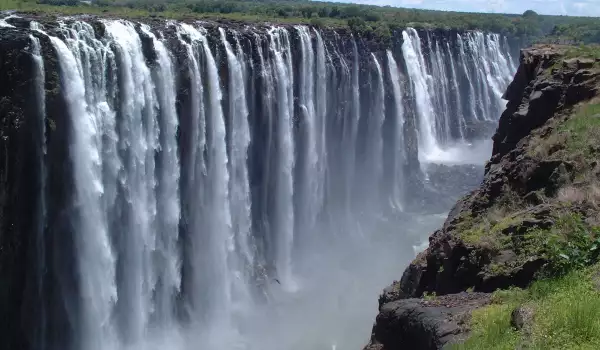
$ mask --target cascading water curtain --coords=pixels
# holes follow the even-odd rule
[[[227,329],[243,334],[250,327],[241,325],[261,303],[269,303],[275,293],[293,294],[304,287],[297,275],[298,264],[318,245],[364,239],[365,228],[388,210],[395,213],[408,212],[416,195],[420,170],[409,165],[412,158],[425,162],[454,144],[470,142],[468,130],[474,124],[498,120],[503,104],[500,96],[516,68],[504,37],[477,32],[444,35],[409,28],[397,33],[401,44],[381,50],[360,37],[302,26],[259,28],[227,28],[210,24],[169,22],[150,26],[123,20],[82,21],[67,19],[48,30],[33,21],[29,36],[31,57],[35,63],[35,89],[40,121],[48,114],[44,85],[56,61],[60,98],[68,123],[55,126],[68,129],[65,140],[65,165],[74,182],[62,196],[69,202],[60,217],[50,217],[48,197],[46,136],[54,133],[40,122],[39,197],[36,249],[40,263],[37,274],[50,270],[73,276],[74,287],[61,280],[51,292],[63,298],[66,312],[40,301],[40,320],[36,326],[36,349],[101,350],[151,348],[154,334],[183,329],[198,330],[199,341]],[[44,255],[54,249],[44,235],[57,235],[56,222],[72,227],[74,243],[62,252],[76,257],[71,265],[57,265]],[[48,334],[46,328],[58,320],[71,326],[67,337]],[[39,277],[37,296],[49,292],[49,280]],[[4,25],[1,30],[17,30]]]

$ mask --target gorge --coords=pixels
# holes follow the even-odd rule
[[[491,148],[490,138],[506,105],[501,97],[516,71],[517,43],[494,33],[406,29],[394,33],[390,43],[362,39],[346,30],[320,29],[307,26],[274,26],[211,22],[135,21],[81,16],[52,19],[13,14],[0,20],[0,110],[2,141],[0,262],[2,329],[6,349],[73,349],[90,350],[135,349],[358,349],[367,342],[379,292],[414,256],[416,247],[442,222],[453,201],[480,182]]]

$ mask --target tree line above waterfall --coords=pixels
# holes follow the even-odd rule
[[[251,22],[305,23],[317,26],[340,27],[348,27],[357,33],[387,38],[394,30],[409,26],[416,27],[490,31],[514,37],[526,38],[530,41],[551,41],[557,43],[600,43],[600,23],[596,18],[540,15],[530,10],[521,15],[509,14],[491,14],[451,12],[366,5],[320,2],[301,0],[117,0],[0,0],[0,9],[15,9],[73,14],[80,13],[101,13],[132,17],[196,18],[235,20]]]

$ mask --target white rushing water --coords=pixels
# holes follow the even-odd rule
[[[37,266],[39,277],[48,269],[72,277],[58,280],[54,298],[64,300],[64,315],[42,302],[35,340],[40,349],[91,350],[307,350],[360,348],[367,342],[380,290],[396,278],[426,240],[427,234],[443,223],[444,215],[420,212],[424,163],[482,164],[489,155],[489,135],[471,135],[470,127],[497,120],[503,104],[500,94],[516,68],[502,36],[472,32],[445,37],[411,29],[403,31],[403,45],[372,53],[363,40],[304,26],[261,29],[214,27],[200,23],[169,22],[150,26],[123,20],[101,20],[95,24],[69,19],[46,32],[40,25],[31,24],[30,51],[35,66],[34,79],[39,128],[40,197],[36,237],[37,260],[51,264]],[[65,178],[67,207],[50,210],[46,140],[52,140],[52,128],[46,129],[46,114],[65,102],[64,120],[58,127],[70,127],[63,142],[69,159],[60,159],[72,179]],[[60,98],[46,99],[45,58],[55,53],[59,68]],[[71,227],[75,248],[47,246],[45,235],[64,230]],[[70,266],[58,268],[46,254],[74,256]],[[73,328],[60,336],[44,332],[54,323]],[[37,293],[41,300],[52,281],[39,278]],[[428,193],[435,198],[449,194]],[[61,217],[46,217],[60,211]]]
[[[82,299],[88,301],[81,306],[82,322],[79,326],[80,348],[93,350],[105,349],[112,336],[112,327],[107,322],[111,315],[112,307],[117,298],[115,274],[115,258],[109,242],[107,223],[102,211],[101,197],[104,190],[102,185],[99,134],[98,126],[102,125],[101,121],[96,120],[96,116],[88,112],[85,93],[85,85],[74,55],[62,41],[54,37],[50,38],[57,52],[60,65],[62,83],[69,108],[69,114],[79,116],[73,126],[73,142],[72,149],[75,166],[74,170],[78,209],[74,219],[79,234],[76,245],[80,258],[78,262],[81,285]]]
[[[187,193],[182,203],[188,210],[187,215],[183,217],[189,228],[189,237],[186,241],[187,245],[184,249],[185,256],[189,252],[199,252],[195,254],[189,254],[190,271],[184,277],[190,291],[186,301],[189,305],[190,318],[196,322],[202,319],[203,306],[206,302],[206,296],[198,291],[204,290],[210,283],[204,271],[210,267],[208,255],[203,253],[208,249],[204,241],[203,232],[208,227],[204,221],[203,213],[205,204],[205,195],[204,180],[207,171],[205,158],[206,144],[206,119],[204,101],[204,85],[200,69],[200,53],[202,49],[199,43],[201,37],[195,29],[189,26],[182,25],[177,27],[177,34],[181,43],[186,49],[186,53],[189,60],[187,67],[190,83],[190,108],[189,112],[190,122],[189,150],[185,163],[188,167],[182,170],[182,175],[186,171],[187,180],[186,187],[191,193]],[[184,40],[184,36],[189,36],[191,42]]]
[[[152,294],[157,282],[155,271],[147,268],[152,262],[152,254],[156,250],[157,236],[157,218],[155,159],[155,153],[159,147],[159,135],[157,110],[158,104],[155,87],[150,71],[145,63],[141,41],[132,23],[117,21],[106,22],[106,34],[112,40],[117,52],[117,62],[122,69],[120,89],[121,97],[119,111],[121,118],[117,125],[120,132],[119,151],[128,153],[123,160],[123,170],[126,175],[120,180],[127,199],[125,219],[123,223],[124,248],[119,295],[121,325],[128,342],[135,343],[141,341],[149,324],[152,310]]]
[[[314,191],[315,201],[315,207],[312,208],[315,218],[324,208],[325,193],[326,187],[327,155],[327,128],[328,106],[328,93],[326,81],[327,77],[327,61],[329,58],[321,35],[318,30],[314,30],[316,38],[316,76],[315,80],[316,110],[316,139],[317,159],[315,173],[309,176],[314,177],[315,187]]]
[[[406,152],[404,138],[405,119],[404,118],[404,108],[402,102],[403,93],[400,86],[400,77],[397,64],[391,51],[386,52],[388,61],[389,75],[392,84],[394,100],[395,114],[393,150],[394,159],[393,168],[393,183],[392,192],[389,198],[391,206],[401,211],[404,205],[405,196],[404,189],[404,181],[405,177],[404,170],[406,158]]]
[[[416,30],[410,28],[402,32],[404,41],[402,45],[402,49],[407,68],[408,74],[411,81],[416,103],[416,109],[418,116],[419,125],[418,129],[419,149],[419,159],[423,162],[440,151],[438,136],[438,126],[435,121],[435,114],[431,95],[433,78],[427,72],[421,47],[421,42]]]
[[[272,28],[269,32],[270,38],[270,51],[274,58],[272,65],[274,69],[274,78],[277,88],[277,98],[279,105],[277,116],[278,122],[277,136],[278,160],[277,178],[275,180],[275,206],[274,231],[277,235],[276,239],[275,266],[283,286],[289,290],[297,289],[292,274],[292,247],[294,239],[294,225],[293,198],[294,192],[293,188],[294,146],[292,135],[293,97],[293,87],[291,57],[288,31],[282,28]]]
[[[4,27],[5,28],[14,28],[16,27],[7,22],[8,19],[15,18],[20,18],[19,16],[12,14],[0,19],[0,28]]]
[[[36,273],[38,281],[38,287],[36,291],[36,297],[42,300],[44,296],[44,276],[46,268],[46,252],[44,244],[47,219],[47,200],[46,196],[47,186],[47,175],[46,158],[47,154],[46,121],[45,80],[45,71],[41,48],[40,40],[32,34],[28,36],[32,44],[31,51],[35,64],[35,102],[39,109],[38,113],[39,133],[36,137],[41,142],[40,153],[38,154],[39,162],[39,206],[36,215],[35,250],[37,259],[39,263],[37,267]],[[43,348],[47,325],[47,314],[45,305],[40,302],[39,307],[38,321],[39,323],[39,332],[32,340],[37,348]]]
[[[254,265],[255,255],[251,233],[251,202],[248,175],[248,148],[250,144],[250,133],[248,121],[248,111],[245,88],[246,77],[244,73],[243,65],[245,64],[243,53],[240,49],[237,56],[227,39],[224,28],[219,28],[221,36],[226,52],[230,72],[229,83],[229,107],[231,118],[231,172],[230,194],[232,217],[232,223],[240,259],[234,267],[236,276],[241,284],[238,289],[242,294],[238,296],[242,301],[248,303],[249,293],[244,287],[251,282],[249,273]]]
[[[205,220],[207,220],[208,248],[207,253],[211,255],[212,270],[210,272],[212,288],[200,290],[195,292],[210,295],[208,307],[203,317],[219,326],[228,324],[231,313],[234,275],[228,265],[228,259],[235,249],[231,220],[231,212],[229,200],[229,182],[228,157],[225,142],[225,130],[224,117],[221,104],[222,94],[217,66],[206,36],[198,31],[196,36],[199,40],[204,51],[204,57],[206,61],[206,75],[208,82],[208,120],[207,137],[213,141],[207,148],[208,158],[206,184],[207,201]]]
[[[348,218],[352,217],[351,211],[352,195],[353,192],[356,168],[356,151],[355,149],[357,141],[360,116],[360,101],[359,78],[359,54],[357,44],[354,37],[352,40],[352,58],[353,56],[351,81],[352,101],[350,117],[350,122],[346,121],[349,125],[349,133],[348,142],[346,150],[347,159],[346,162],[346,186],[345,202]]]
[[[156,211],[162,214],[157,219],[156,252],[160,260],[156,267],[156,314],[157,322],[164,325],[169,325],[173,322],[172,315],[177,295],[181,287],[181,279],[179,271],[181,267],[181,260],[178,245],[178,234],[179,220],[181,212],[179,190],[179,181],[180,167],[177,140],[177,131],[179,124],[176,108],[176,98],[174,68],[170,54],[163,42],[157,39],[148,26],[141,26],[142,31],[152,39],[157,56],[158,65],[152,71],[160,110],[159,119],[159,146],[161,151],[158,158],[157,207]]]
[[[379,188],[380,184],[383,179],[383,144],[382,129],[385,118],[385,91],[383,77],[383,72],[380,64],[376,56],[372,53],[372,59],[375,66],[374,101],[367,129],[367,138],[369,142],[367,146],[367,161],[366,168],[370,170],[368,177],[373,180],[373,187],[367,189],[367,195],[371,194],[372,198],[368,198],[376,207],[380,198]]]
[[[304,150],[299,151],[305,154],[304,164],[302,164],[303,172],[301,178],[302,184],[299,189],[298,194],[302,197],[300,205],[301,211],[298,215],[297,219],[303,223],[303,227],[308,231],[314,229],[316,222],[318,213],[321,207],[320,198],[318,192],[321,185],[319,182],[321,180],[319,167],[320,163],[318,148],[318,143],[319,125],[315,109],[315,56],[312,44],[310,29],[304,26],[298,26],[295,28],[298,33],[300,38],[302,55],[301,59],[299,79],[299,92],[300,116],[301,122],[304,128]]]

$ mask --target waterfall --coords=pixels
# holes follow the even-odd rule
[[[405,196],[404,189],[404,181],[405,177],[404,170],[406,158],[406,154],[404,138],[404,130],[405,118],[404,120],[403,93],[400,87],[400,79],[397,62],[395,60],[391,51],[387,49],[387,54],[389,74],[392,84],[394,100],[395,114],[393,149],[393,188],[390,199],[392,207],[401,211],[404,205]]]
[[[117,298],[115,258],[110,244],[108,226],[102,208],[102,194],[104,190],[102,183],[100,148],[100,132],[99,127],[102,123],[98,115],[89,112],[85,94],[85,85],[75,57],[64,42],[55,37],[50,37],[58,56],[60,66],[61,82],[68,105],[70,115],[77,115],[71,133],[73,140],[71,152],[74,161],[76,204],[73,220],[78,233],[76,244],[79,256],[79,273],[81,281],[81,298],[87,302],[82,303],[80,313],[82,317],[78,336],[80,340],[79,348],[93,350],[105,348],[112,337],[112,329],[107,322],[111,316],[112,308]]]
[[[206,121],[204,101],[204,85],[200,69],[200,50],[199,41],[200,37],[195,29],[189,26],[180,25],[177,29],[177,36],[181,43],[185,47],[188,61],[187,68],[190,81],[189,86],[190,101],[189,114],[190,119],[188,130],[190,134],[187,138],[185,145],[189,150],[186,158],[182,159],[182,178],[186,179],[184,185],[188,192],[182,192],[184,210],[182,214],[184,223],[186,223],[188,236],[185,243],[183,256],[189,266],[189,270],[183,270],[183,279],[187,289],[186,300],[191,319],[197,322],[202,319],[207,297],[201,292],[207,288],[210,282],[205,271],[210,267],[210,258],[207,246],[204,241],[203,233],[207,226],[204,220],[203,213],[205,202],[205,194],[204,183],[207,171],[205,158],[206,144]],[[184,36],[191,38],[191,43],[184,39]]]
[[[316,212],[315,216],[324,209],[327,163],[327,139],[328,95],[327,77],[328,69],[327,65],[330,60],[326,51],[322,36],[318,30],[314,30],[316,37],[316,67],[317,71],[316,76],[316,128],[317,132],[316,136],[317,154],[318,154],[315,174],[310,174],[310,176],[315,178],[316,185],[315,192],[315,201],[316,208],[312,208]]]
[[[14,18],[18,18],[17,16],[13,15],[9,15],[9,16],[2,18],[0,18],[0,28],[4,27],[5,28],[15,28],[15,27],[7,22],[7,19]]]
[[[504,103],[501,96],[516,68],[506,39],[498,34],[431,32],[409,28],[402,32],[402,43],[383,47],[341,31],[303,26],[237,27],[197,22],[135,23],[127,20],[67,18],[55,25],[30,24],[31,29],[3,29],[0,34],[25,35],[25,53],[32,58],[31,87],[32,134],[36,140],[35,169],[24,169],[38,176],[34,231],[30,250],[35,253],[32,295],[36,318],[31,338],[36,349],[95,350],[170,349],[183,350],[190,348],[255,350],[359,347],[363,337],[345,324],[371,323],[368,309],[348,307],[371,286],[358,278],[368,278],[377,288],[391,276],[370,269],[377,260],[387,266],[407,262],[404,248],[419,244],[421,237],[407,229],[423,217],[422,206],[446,195],[430,185],[428,163],[482,165],[468,156],[490,137],[489,126],[497,121]],[[57,178],[55,163],[67,174],[66,186],[54,186]],[[57,256],[74,256],[68,264],[55,262]],[[348,312],[346,322],[335,321],[341,312]],[[57,244],[73,237],[73,246]]]
[[[222,41],[226,50],[227,59],[230,72],[229,83],[229,109],[231,116],[231,143],[230,147],[231,169],[230,199],[231,203],[232,222],[237,244],[240,251],[239,257],[242,261],[235,268],[235,274],[240,276],[246,286],[250,282],[248,274],[254,264],[254,254],[251,241],[251,206],[250,191],[248,179],[248,160],[247,155],[250,142],[250,133],[248,121],[248,109],[246,100],[245,81],[246,77],[243,70],[244,59],[243,52],[239,51],[239,56],[235,54],[230,44],[227,40],[224,28],[219,28]],[[248,298],[247,292],[244,292],[243,298]],[[245,287],[240,286],[240,291]]]
[[[374,102],[372,106],[371,117],[370,115],[367,132],[369,143],[367,146],[367,164],[365,164],[368,174],[365,180],[370,182],[374,186],[369,186],[367,194],[371,194],[372,205],[377,205],[379,198],[379,188],[383,175],[383,146],[382,129],[385,119],[385,93],[382,68],[376,56],[372,53],[371,55],[375,68],[375,81]]]
[[[478,98],[473,83],[470,70],[466,60],[466,50],[464,42],[461,36],[457,34],[457,43],[459,50],[458,54],[460,58],[461,65],[464,76],[468,83],[468,87],[467,96],[469,103],[469,108],[470,114],[469,118],[471,122],[481,118],[477,110],[476,101]]]
[[[318,150],[319,134],[319,125],[315,109],[315,58],[310,29],[301,25],[295,28],[299,35],[301,43],[300,49],[302,54],[301,59],[299,79],[299,94],[300,122],[305,131],[304,150],[299,150],[304,156],[303,172],[300,178],[301,184],[298,193],[301,197],[299,205],[300,212],[297,218],[301,224],[303,229],[307,231],[314,229],[316,222],[318,212],[322,206],[318,192],[321,185],[320,180],[321,171],[319,169],[320,162]]]
[[[205,187],[206,203],[202,211],[202,216],[205,221],[204,228],[207,232],[194,232],[194,234],[204,235],[204,253],[211,258],[204,265],[207,286],[194,292],[207,294],[203,319],[219,322],[229,322],[230,310],[232,299],[232,284],[235,277],[229,267],[228,257],[235,251],[229,196],[229,162],[226,147],[224,117],[221,104],[222,96],[219,77],[215,60],[206,36],[200,31],[185,24],[181,24],[182,28],[188,33],[193,34],[192,38],[196,41],[201,48],[206,67],[206,76],[208,81],[206,113],[206,135],[211,144],[207,146],[206,152],[208,157]]]
[[[35,65],[35,85],[36,91],[35,102],[39,109],[39,135],[35,135],[41,144],[41,151],[38,156],[39,160],[39,182],[38,187],[39,193],[38,206],[36,216],[36,235],[35,239],[37,264],[36,269],[38,287],[36,291],[36,297],[41,301],[44,297],[44,291],[46,268],[46,253],[44,244],[45,238],[45,232],[47,221],[47,200],[46,196],[47,186],[47,179],[46,158],[47,154],[46,125],[46,106],[44,85],[45,83],[45,74],[44,63],[41,51],[41,45],[39,39],[32,34],[28,36],[32,44],[31,52]],[[48,320],[44,302],[39,302],[39,325],[37,325],[39,333],[33,340],[37,348],[41,349],[45,348],[46,329]]]
[[[436,108],[438,112],[436,116],[436,129],[441,131],[439,132],[438,139],[442,144],[447,145],[452,139],[451,131],[452,113],[451,107],[448,100],[449,100],[451,96],[449,88],[449,79],[434,79],[438,77],[447,77],[448,75],[446,71],[444,53],[440,50],[439,41],[436,40],[432,46],[432,41],[430,37],[429,42],[429,47],[430,57],[432,61],[431,65],[433,68],[432,80],[434,88],[433,92],[437,102]]]
[[[138,342],[143,336],[150,319],[152,308],[151,300],[153,288],[156,284],[156,271],[147,269],[152,260],[152,255],[156,248],[157,233],[156,228],[157,220],[156,195],[155,154],[159,148],[159,131],[156,111],[158,106],[156,90],[142,51],[142,43],[133,25],[127,22],[113,21],[106,23],[106,34],[113,42],[117,55],[117,63],[121,70],[119,89],[120,104],[119,109],[121,119],[117,126],[120,136],[118,148],[124,159],[123,168],[126,177],[121,180],[121,185],[127,199],[123,209],[123,250],[119,257],[120,261],[120,275],[122,282],[119,292],[119,306],[123,335],[131,342]]]
[[[402,47],[403,53],[407,68],[409,78],[413,86],[419,123],[418,131],[419,143],[419,159],[424,162],[429,157],[433,156],[441,151],[438,144],[438,133],[431,94],[432,77],[427,72],[421,47],[421,42],[416,30],[410,28],[402,33],[404,41]]]
[[[347,210],[347,215],[351,216],[352,190],[355,184],[354,182],[356,167],[356,159],[357,139],[360,115],[360,101],[359,78],[359,55],[357,43],[355,38],[352,39],[352,53],[353,57],[352,70],[352,110],[350,123],[349,142],[346,149],[348,156],[347,155],[346,172],[347,179],[346,186],[346,193],[345,197]]]
[[[457,72],[453,55],[450,48],[450,44],[446,41],[445,50],[445,55],[449,58],[450,68],[450,79],[452,86],[452,93],[454,100],[455,107],[454,112],[456,115],[456,121],[458,125],[455,126],[458,130],[458,136],[461,141],[465,140],[464,130],[466,126],[466,118],[463,111],[463,107],[461,101],[461,92],[459,87],[458,78]]]
[[[276,165],[275,158],[275,135],[274,131],[275,127],[274,119],[275,107],[272,102],[276,100],[277,95],[275,89],[273,69],[263,53],[262,46],[263,40],[258,34],[254,34],[254,43],[258,56],[258,79],[257,83],[264,89],[260,92],[261,96],[258,100],[258,105],[264,105],[262,112],[265,122],[264,129],[265,136],[263,152],[264,158],[264,163],[260,170],[262,173],[259,181],[263,184],[269,184],[278,177],[272,175],[272,167]],[[257,220],[259,223],[257,231],[263,236],[262,245],[258,239],[257,250],[259,245],[263,250],[265,255],[257,259],[257,268],[258,272],[256,278],[258,284],[267,284],[265,280],[272,271],[268,271],[267,266],[273,267],[273,262],[275,255],[274,232],[274,225],[271,224],[275,216],[271,214],[272,210],[270,205],[272,196],[269,186],[264,185],[261,189],[257,196],[259,204],[253,207],[258,208]],[[265,289],[264,285],[258,289]]]
[[[153,71],[153,80],[155,84],[159,110],[159,149],[157,161],[158,174],[157,193],[157,212],[162,213],[157,218],[157,224],[156,253],[158,261],[156,268],[156,313],[160,323],[169,325],[172,321],[172,311],[175,306],[175,299],[180,290],[181,284],[180,270],[181,262],[178,245],[178,232],[180,215],[179,180],[180,167],[177,140],[177,129],[179,125],[176,108],[175,82],[174,69],[171,57],[164,43],[156,38],[148,26],[142,26],[141,30],[151,38],[157,55],[157,65]]]
[[[274,69],[278,109],[277,114],[277,176],[275,180],[275,205],[274,230],[277,234],[276,240],[275,265],[278,275],[282,282],[287,288],[294,289],[295,285],[292,276],[292,247],[294,239],[294,210],[292,204],[292,199],[294,194],[293,183],[294,153],[294,143],[292,138],[293,94],[293,87],[290,43],[288,31],[283,28],[273,28],[269,30],[270,40],[270,48],[273,59],[272,65]]]

